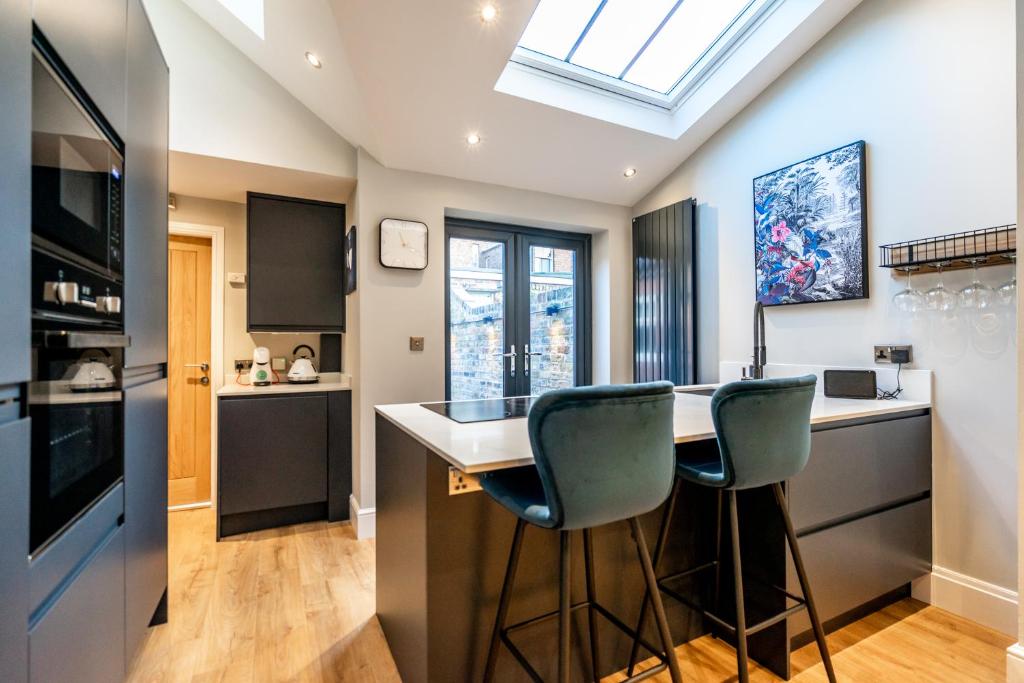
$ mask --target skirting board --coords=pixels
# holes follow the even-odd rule
[[[375,537],[375,516],[376,512],[375,508],[360,508],[358,501],[353,494],[349,497],[350,515],[349,519],[354,528],[358,539],[365,539]]]
[[[912,587],[912,597],[1016,638],[1018,618],[1018,593],[1014,591],[935,565],[931,574],[915,582]]]

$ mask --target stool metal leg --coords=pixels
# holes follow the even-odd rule
[[[720,595],[721,573],[721,545],[724,493],[722,489],[717,489],[716,506],[715,547],[715,572],[713,601],[714,609],[716,614],[720,614]]]
[[[682,679],[659,589],[651,560],[638,517],[632,517],[630,521],[632,533],[637,546],[637,550],[644,574],[648,592],[650,596],[660,637],[669,669],[672,683],[682,683]]]
[[[495,669],[500,645],[501,632],[505,626],[513,586],[521,549],[526,523],[523,519],[518,519],[514,534],[495,621],[483,678],[485,683],[490,683],[494,678]]]
[[[594,681],[600,681],[599,648],[595,609],[593,605],[597,602],[596,591],[596,584],[594,571],[592,530],[588,528],[583,531],[585,564],[586,586],[588,606],[588,620],[590,647],[592,675]]]
[[[736,612],[736,644],[738,677],[739,683],[749,683],[747,646],[747,640],[743,588],[743,584],[737,504],[737,494],[735,490],[728,490],[730,513],[730,519]]]
[[[653,558],[653,567],[656,574],[665,550],[671,521],[677,503],[682,481],[677,477],[663,515]],[[632,676],[639,656],[639,637],[643,632],[646,621],[650,598],[650,590],[645,590],[640,609],[637,625],[635,630],[638,635],[634,640],[631,649],[627,671],[627,676]]]
[[[779,505],[784,521],[788,543],[805,601],[808,614],[826,673],[830,683],[837,683],[823,628],[818,615],[799,549],[797,539],[788,510],[788,504],[781,483],[775,483],[773,487],[776,499]]]
[[[571,614],[570,608],[571,598],[571,533],[567,531],[560,531],[560,566],[559,605],[559,642],[558,665],[558,679],[560,683],[570,683],[570,667],[571,645],[570,636]]]

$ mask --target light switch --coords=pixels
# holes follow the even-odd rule
[[[424,351],[424,337],[409,337],[409,347],[411,351]]]
[[[271,362],[271,366],[273,370],[278,371],[282,371],[286,369],[286,365],[287,361],[285,357],[274,357]]]
[[[228,274],[228,283],[234,285],[244,285],[246,282],[246,274],[239,272],[232,272]]]

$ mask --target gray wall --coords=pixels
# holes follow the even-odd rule
[[[914,343],[917,367],[933,369],[936,409],[934,424],[934,557],[936,566],[1014,590],[1017,584],[1016,444],[1017,412],[1015,321],[1010,311],[997,334],[980,335],[963,315],[944,323],[925,315],[912,320],[891,308],[891,296],[904,285],[877,267],[878,244],[1016,221],[1014,43],[1011,1],[999,0],[868,0],[634,208],[635,216],[689,196],[698,198],[699,229],[704,237],[701,285],[704,289],[701,350],[721,360],[746,360],[750,354],[753,279],[751,179],[761,174],[858,139],[867,141],[867,184],[871,297],[868,301],[832,303],[768,310],[768,360],[775,362],[871,365],[873,343]],[[1011,277],[1009,266],[984,269],[981,277],[993,286]],[[945,285],[958,289],[970,282],[969,270],[946,274]],[[915,284],[926,289],[936,284],[935,276],[922,276]]]

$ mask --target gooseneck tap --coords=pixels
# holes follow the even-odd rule
[[[753,361],[743,379],[763,379],[764,375],[764,367],[767,362],[766,349],[764,307],[762,303],[759,301],[755,303],[754,312],[753,335]]]

